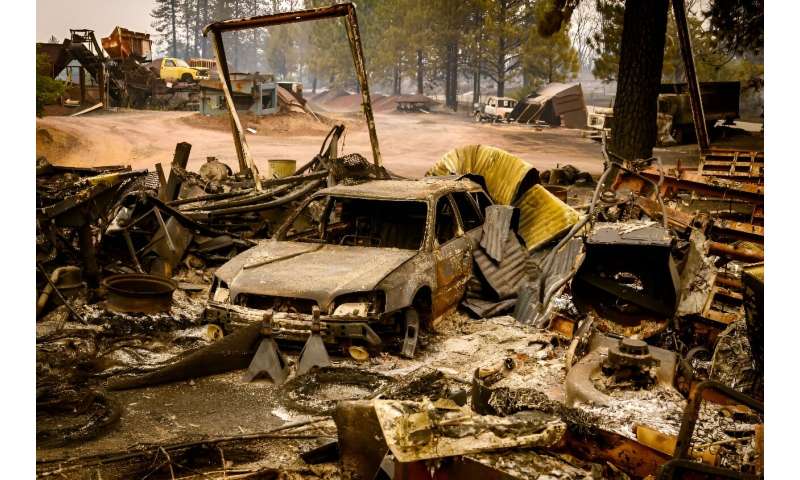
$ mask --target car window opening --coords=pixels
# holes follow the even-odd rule
[[[326,244],[420,250],[423,241],[427,219],[427,204],[419,201],[399,201],[337,197],[328,199],[319,199],[309,203],[294,220],[286,235],[286,239],[295,241]],[[317,218],[320,224],[315,226]]]
[[[438,243],[441,245],[455,237],[457,233],[457,225],[454,213],[451,205],[447,197],[441,197],[437,203],[436,210],[436,234]]]

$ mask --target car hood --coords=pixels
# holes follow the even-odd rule
[[[416,255],[417,251],[386,248],[329,245],[281,241],[266,241],[235,257],[217,270],[216,276],[228,285],[232,299],[241,293],[316,300],[324,312],[337,296],[347,293],[373,290],[381,280],[401,265]]]

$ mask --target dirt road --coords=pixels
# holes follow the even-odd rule
[[[134,168],[152,168],[156,162],[169,165],[176,142],[185,141],[193,144],[189,169],[197,169],[207,156],[215,156],[235,168],[237,161],[230,131],[191,125],[187,120],[196,112],[129,111],[92,114],[80,117],[48,117],[37,120],[38,139],[42,127],[50,132],[44,136],[66,144],[63,148],[49,149],[37,141],[40,150],[36,154],[45,154],[52,163],[64,165],[87,165],[131,164]],[[414,177],[423,175],[428,168],[446,152],[455,147],[475,143],[490,145],[504,149],[531,163],[541,170],[569,163],[583,170],[599,175],[602,165],[599,144],[581,137],[579,131],[559,128],[536,130],[528,126],[476,124],[466,117],[452,114],[408,114],[386,113],[376,115],[376,126],[384,162],[387,168],[401,175]],[[315,133],[310,135],[248,135],[247,140],[261,172],[266,172],[266,160],[272,158],[292,158],[301,164],[313,157],[319,150],[324,134]],[[371,159],[367,128],[348,128],[343,153],[358,152]]]

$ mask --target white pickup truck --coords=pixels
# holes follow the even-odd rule
[[[473,116],[476,122],[488,121],[492,122],[503,121],[508,121],[508,115],[513,110],[517,103],[515,99],[507,97],[503,97],[489,96],[485,104],[475,104]]]

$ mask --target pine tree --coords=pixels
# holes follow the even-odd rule
[[[151,17],[154,19],[151,25],[160,35],[160,43],[171,56],[177,57],[177,35],[176,0],[155,0],[156,5],[151,12]]]

